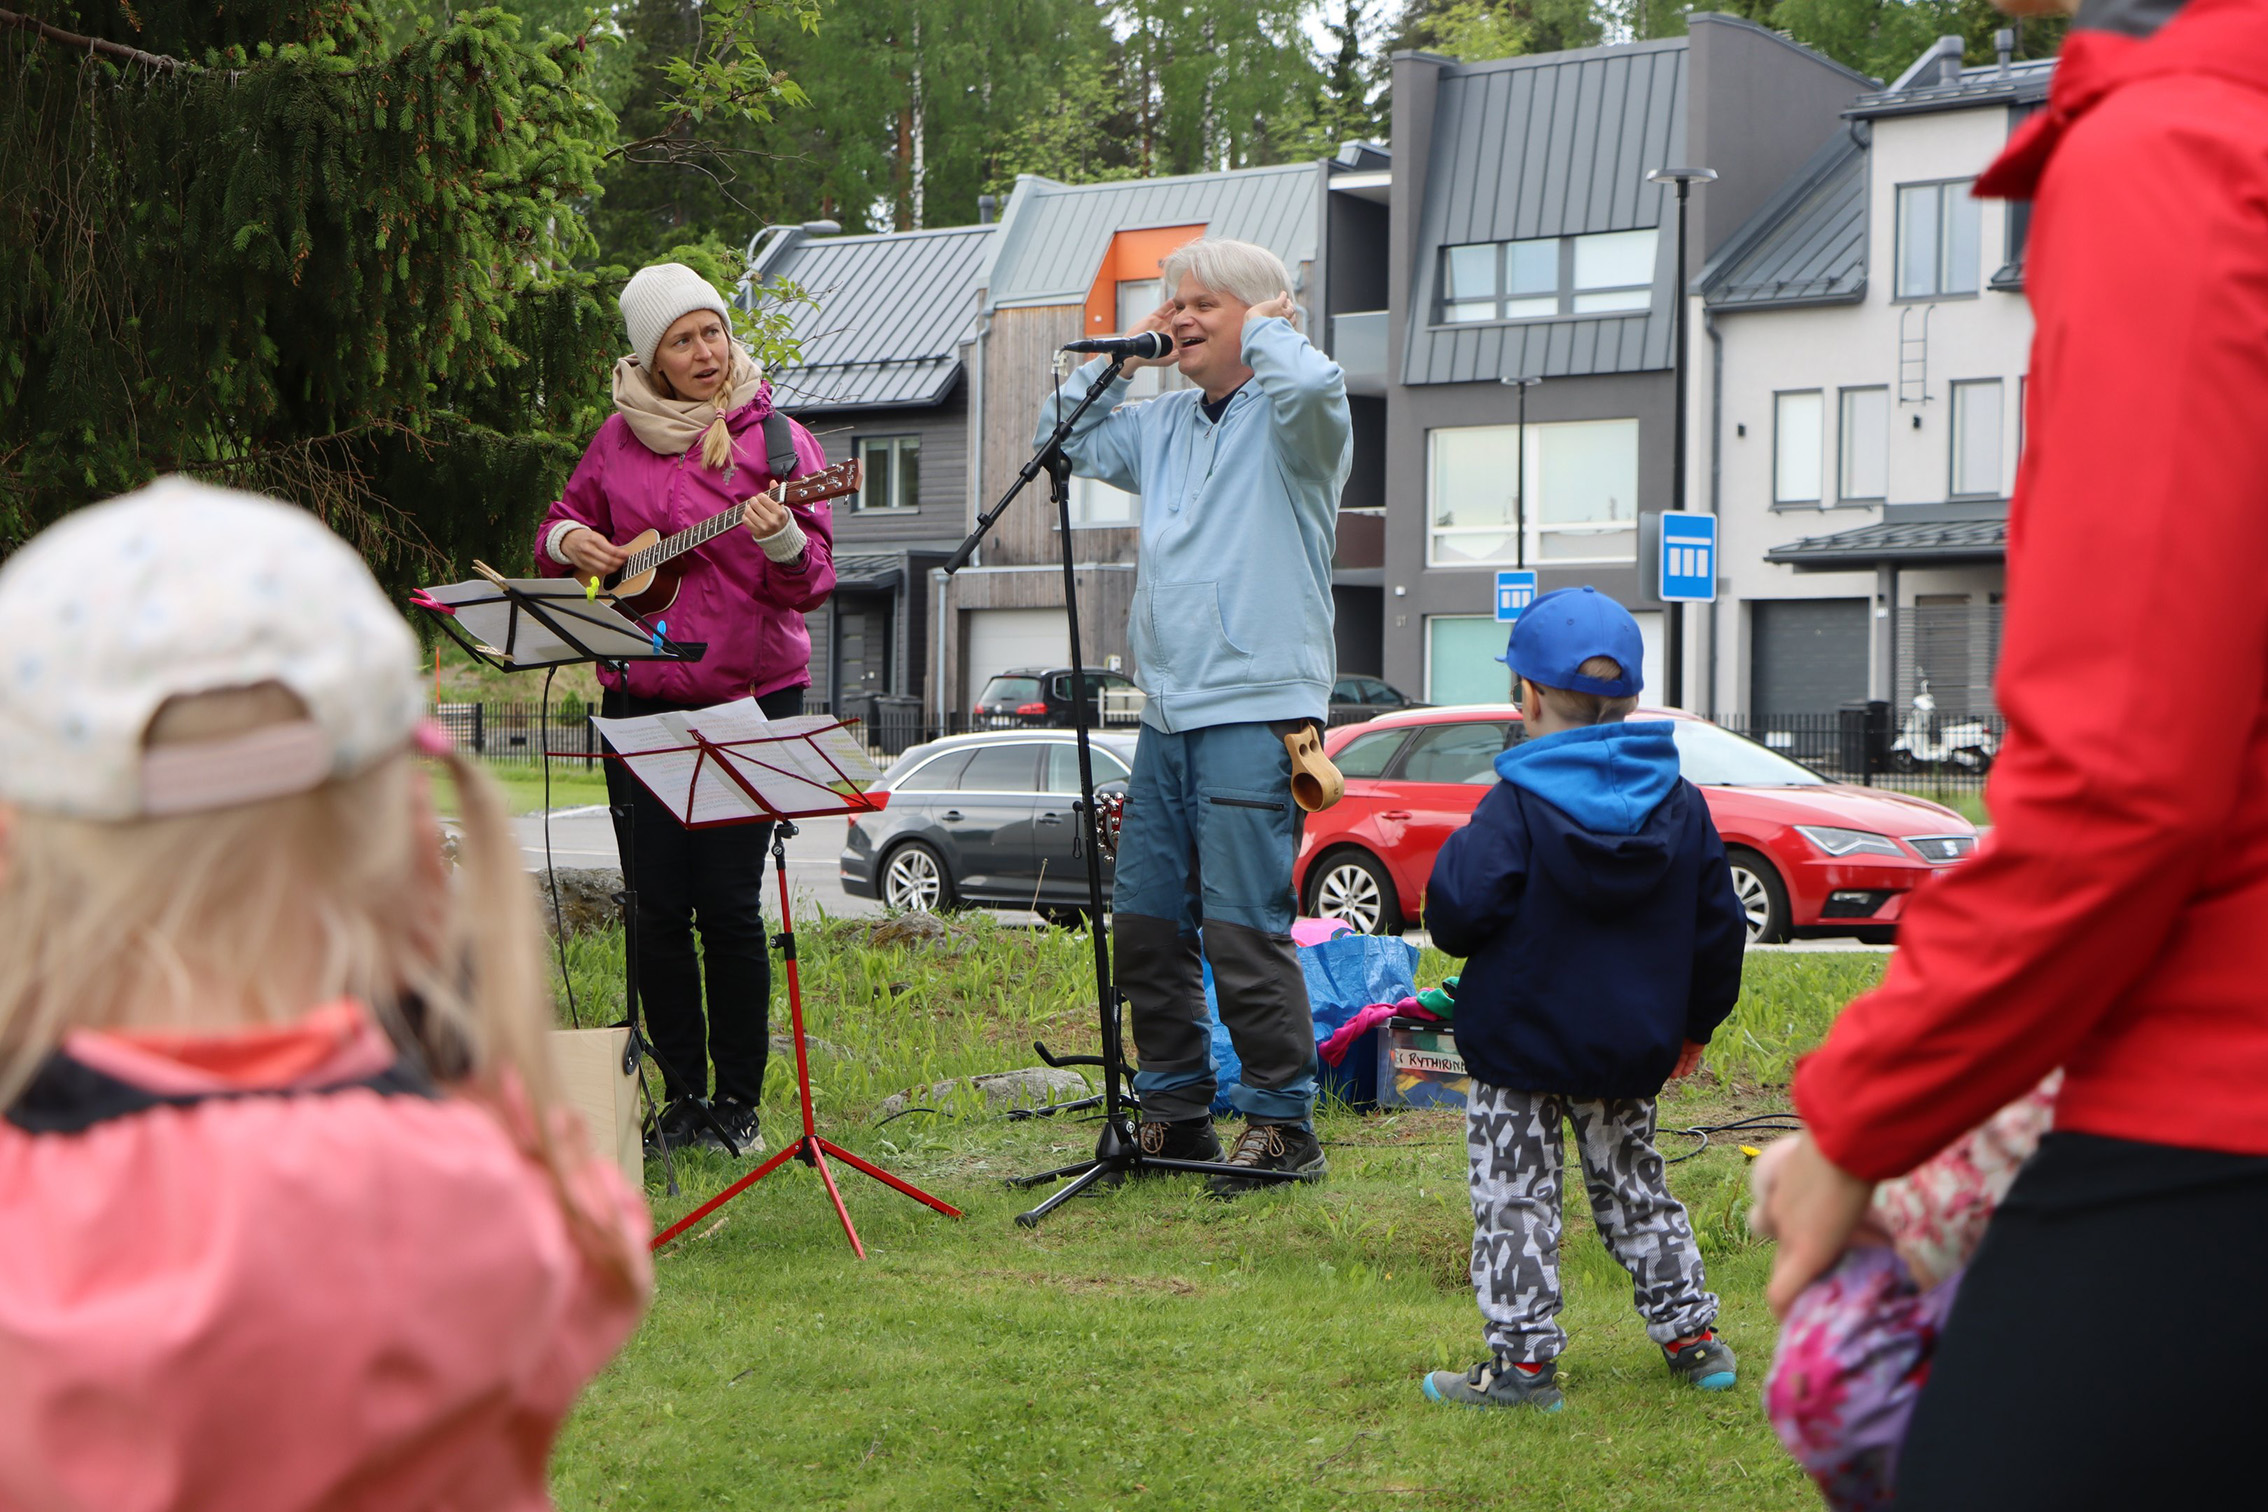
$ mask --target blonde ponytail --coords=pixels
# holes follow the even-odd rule
[[[733,458],[733,445],[724,410],[721,404],[716,416],[702,436],[700,446],[702,462],[711,470],[724,470]]]

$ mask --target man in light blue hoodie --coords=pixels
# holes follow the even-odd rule
[[[1250,243],[1206,237],[1165,259],[1162,285],[1174,295],[1135,328],[1172,336],[1173,356],[1126,366],[1175,365],[1192,386],[1123,405],[1124,380],[1081,419],[1064,446],[1074,471],[1141,496],[1139,568],[1128,633],[1138,681],[1147,695],[1117,867],[1113,907],[1119,978],[1131,1007],[1144,1152],[1179,1159],[1221,1159],[1209,1111],[1215,1088],[1197,933],[1243,1073],[1230,1098],[1248,1122],[1228,1164],[1321,1179],[1327,1165],[1311,1126],[1316,1067],[1311,1013],[1289,930],[1296,908],[1290,876],[1300,828],[1283,737],[1302,724],[1322,725],[1335,672],[1330,571],[1338,500],[1351,463],[1351,419],[1341,369],[1299,335],[1285,267],[1274,253]],[[1038,443],[1103,374],[1100,361],[1082,366],[1041,406]],[[1213,1177],[1213,1192],[1226,1198],[1262,1184],[1261,1177]]]

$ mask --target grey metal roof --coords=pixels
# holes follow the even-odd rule
[[[1658,227],[1671,215],[1669,188],[1647,182],[1647,171],[1683,162],[1687,41],[1677,38],[1444,68],[1440,74],[1404,360],[1404,382],[1412,384],[1483,380],[1511,374],[1569,375],[1664,369],[1671,365],[1674,238],[1660,237],[1653,304],[1644,314],[1521,322],[1432,324],[1443,246]]]
[[[855,553],[836,555],[832,559],[838,585],[855,589],[893,588],[900,580],[905,566],[904,552],[887,553]]]
[[[1845,114],[1860,119],[2007,104],[2031,103],[2046,99],[2055,63],[2054,58],[2012,62],[2004,73],[1997,64],[1961,69],[1955,78],[1931,78],[1926,72],[1912,83],[1901,80],[1890,88],[1861,96]]]
[[[987,291],[987,307],[1068,303],[1085,299],[1115,232],[1130,229],[1203,224],[1208,234],[1251,241],[1275,250],[1298,279],[1301,264],[1315,258],[1322,173],[1313,162],[1215,173],[1073,186],[1029,175],[1021,176],[1003,219]]]
[[[1907,563],[1946,565],[1958,562],[1998,562],[2005,558],[2008,525],[2005,518],[1920,522],[1881,522],[1768,550],[1766,560],[1806,570],[1849,570],[1873,565]]]
[[[937,230],[796,240],[767,262],[765,280],[792,279],[818,300],[818,307],[795,307],[792,330],[803,341],[803,363],[776,372],[773,381],[798,413],[936,404],[948,394],[961,369],[956,349],[973,335],[979,276],[997,226],[983,225]]]
[[[1725,309],[1851,302],[1863,299],[1866,287],[1868,151],[1861,139],[1864,128],[1840,128],[1784,186],[1737,230],[1696,281],[1709,307]]]

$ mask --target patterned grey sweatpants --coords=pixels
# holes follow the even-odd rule
[[[1633,1278],[1634,1303],[1653,1341],[1664,1344],[1710,1329],[1718,1312],[1718,1298],[1706,1290],[1703,1262],[1684,1208],[1667,1190],[1663,1161],[1654,1148],[1654,1099],[1587,1100],[1490,1086],[1470,1083],[1468,1141],[1474,1232],[1470,1269],[1490,1349],[1505,1362],[1532,1364],[1556,1358],[1565,1346],[1559,1273],[1562,1214],[1562,1121],[1572,1121],[1591,1210],[1606,1248]]]

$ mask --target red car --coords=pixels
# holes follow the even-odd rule
[[[1694,715],[1646,709],[1633,717],[1671,720],[1684,775],[1701,788],[1727,851],[1753,943],[1784,941],[1793,933],[1843,933],[1883,941],[1890,939],[1908,893],[1936,869],[1968,857],[1978,841],[1974,825],[1954,811],[1908,794],[1832,782],[1810,769]],[[1492,761],[1517,735],[1521,715],[1507,704],[1429,708],[1398,713],[1328,731],[1324,747],[1347,779],[1342,802],[1307,819],[1293,878],[1306,915],[1344,918],[1367,933],[1397,934],[1422,918],[1423,894],[1439,849],[1498,779]]]

